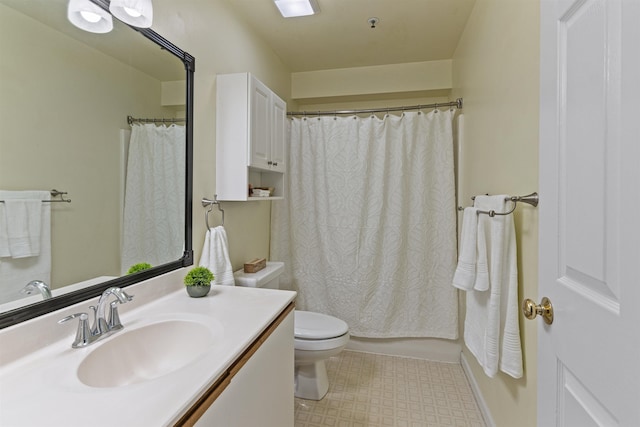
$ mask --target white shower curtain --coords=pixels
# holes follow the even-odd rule
[[[354,336],[378,338],[399,337],[422,337],[457,338],[457,298],[451,285],[456,259],[456,221],[452,133],[453,111],[434,111],[429,113],[408,113],[383,118],[331,117],[292,119],[290,128],[291,134],[285,200],[272,203],[271,259],[285,261],[284,284],[298,291],[297,308],[326,313],[345,320]]]
[[[123,275],[133,264],[145,262],[155,266],[177,259],[182,255],[184,242],[185,159],[185,127],[180,125],[158,126],[151,124],[133,124],[132,129],[126,175],[124,213],[123,240],[121,255],[121,268]]]

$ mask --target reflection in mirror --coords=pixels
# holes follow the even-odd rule
[[[40,215],[40,227],[19,229],[39,249],[26,257],[4,244],[0,229],[0,328],[96,295],[109,285],[125,286],[192,263],[191,238],[191,159],[193,80],[193,58],[151,30],[134,30],[113,18],[114,30],[106,34],[93,34],[78,29],[66,20],[67,0],[0,0],[0,91],[0,200],[11,199],[11,203],[0,203],[0,227],[10,221],[12,232],[18,230],[15,225],[30,215]],[[40,203],[33,207],[31,191],[45,191],[45,195],[53,188],[64,192],[71,203]],[[24,288],[33,279],[47,284],[54,298],[42,302],[44,294],[32,286],[30,295]],[[150,263],[154,268],[131,275],[125,273],[136,263]],[[143,120],[127,120],[128,116],[138,119],[165,119],[165,123],[147,123]],[[106,0],[94,0],[105,8]]]

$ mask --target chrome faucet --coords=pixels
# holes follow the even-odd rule
[[[75,318],[79,318],[78,328],[75,339],[71,346],[74,348],[80,348],[85,347],[123,328],[119,316],[117,308],[118,304],[122,304],[132,300],[134,296],[131,296],[121,289],[116,287],[111,287],[104,291],[98,302],[98,306],[89,306],[93,310],[94,320],[93,327],[89,327],[88,320],[88,315],[85,313],[76,313],[61,319],[58,323],[64,323]],[[109,318],[106,317],[106,309],[107,303],[110,307]],[[108,302],[112,295],[117,298],[110,303]]]
[[[36,290],[40,292],[44,300],[51,298],[52,296],[49,286],[45,282],[38,280],[31,281],[20,291],[21,293],[30,294]]]

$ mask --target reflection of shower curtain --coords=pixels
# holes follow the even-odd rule
[[[121,269],[123,274],[135,263],[146,262],[156,266],[177,259],[182,255],[184,242],[185,159],[185,127],[177,125],[165,126],[158,126],[151,124],[133,124],[128,159],[125,192],[123,238],[123,245],[121,257]]]
[[[354,336],[379,338],[392,337],[426,337],[457,338],[457,299],[451,284],[456,258],[456,224],[451,110],[427,113],[405,113],[401,117],[388,116],[383,120],[373,117],[364,119],[327,117],[292,120],[285,201],[273,202],[271,259],[285,261],[284,285],[298,291],[297,308],[327,313],[345,320]]]

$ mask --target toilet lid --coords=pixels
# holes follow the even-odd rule
[[[295,310],[294,314],[295,326],[295,330],[294,334],[296,338],[313,340],[326,339],[342,336],[348,332],[348,327],[347,323],[337,318],[324,314],[313,312]]]

